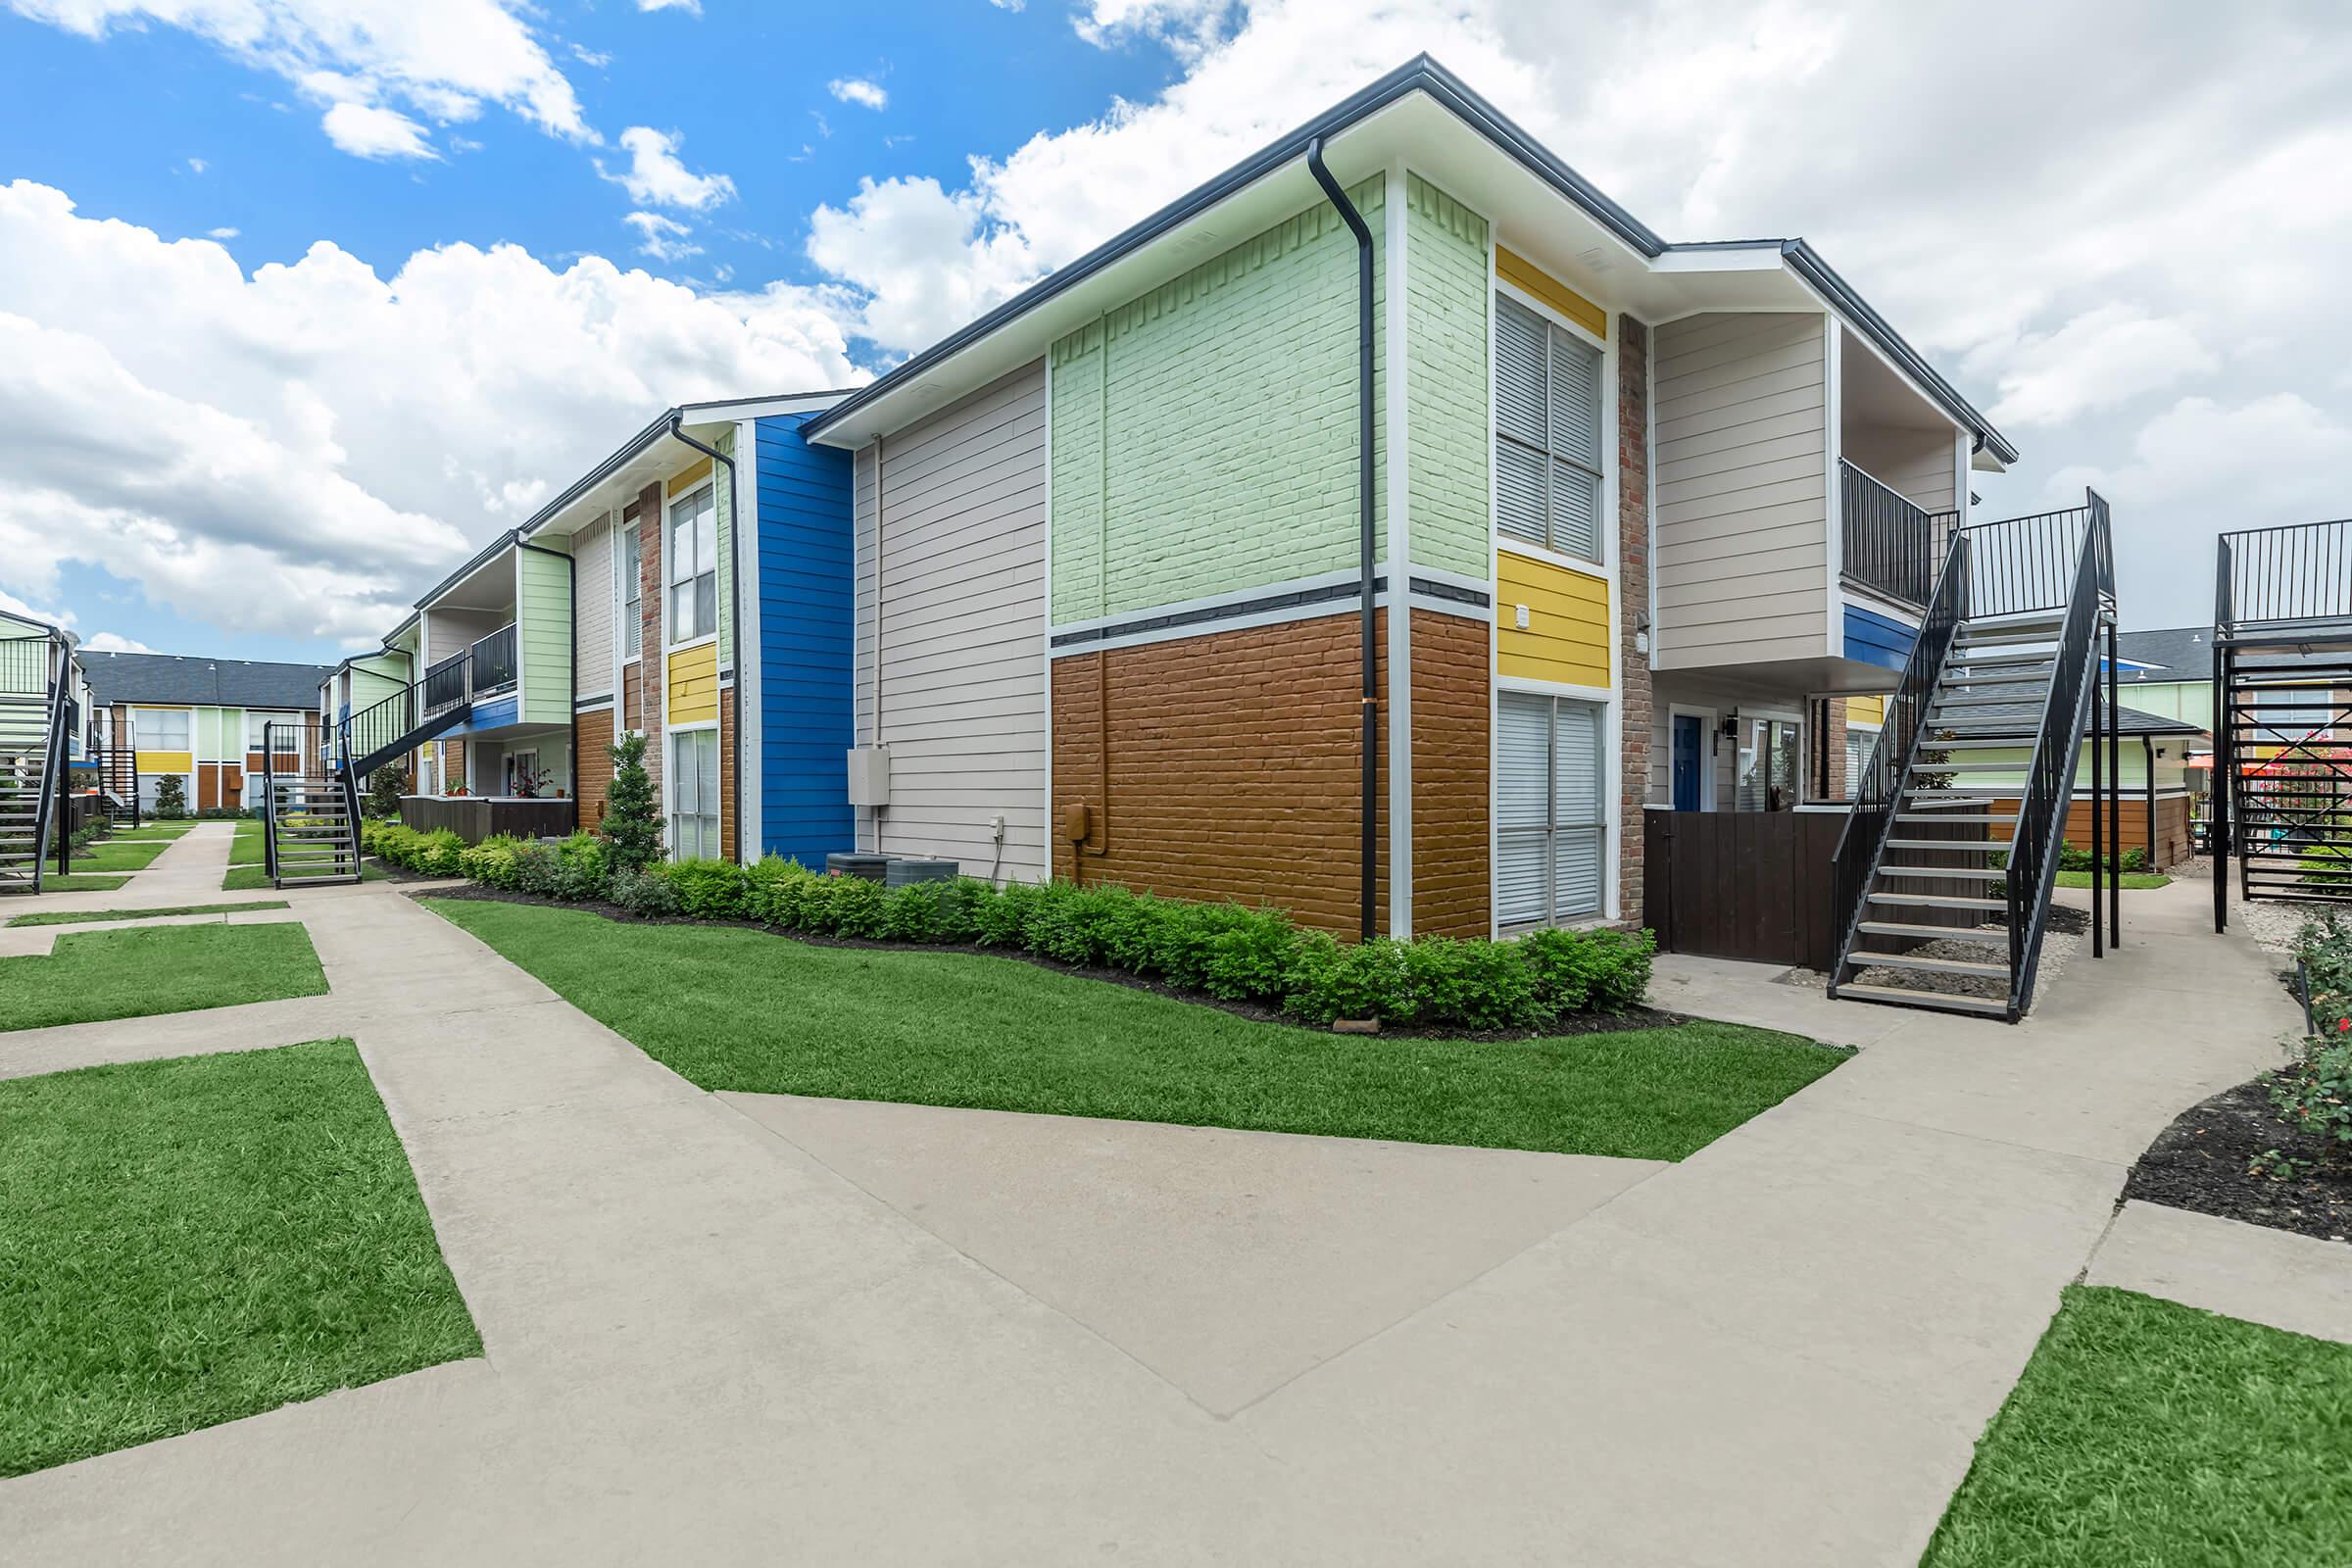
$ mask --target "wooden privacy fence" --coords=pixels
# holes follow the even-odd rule
[[[1643,922],[1655,932],[1661,951],[1800,966],[1827,971],[1835,961],[1839,935],[1835,928],[1833,858],[1847,818],[1843,810],[1715,812],[1649,810],[1644,823]],[[1984,838],[1986,826],[1981,808],[1953,810],[1951,824],[1903,824],[1905,838]],[[1969,911],[1911,908],[1899,916],[1906,924],[1975,924]],[[1972,879],[1921,879],[1913,891],[1982,895],[1984,886]],[[1954,858],[1955,867],[1983,867],[1982,854]],[[1874,937],[1871,946],[1904,947]]]
[[[402,823],[423,833],[445,828],[455,831],[470,845],[501,833],[532,838],[568,835],[573,829],[576,803],[567,798],[464,797],[403,796],[400,816]]]

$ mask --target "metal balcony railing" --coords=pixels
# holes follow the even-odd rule
[[[1840,460],[1840,511],[1842,573],[1847,580],[1909,606],[1925,607],[1931,598],[1958,513],[1930,514],[1850,462]]]
[[[481,698],[513,690],[516,683],[516,627],[511,622],[471,644],[468,649],[429,665],[421,682],[421,717],[427,718]]]

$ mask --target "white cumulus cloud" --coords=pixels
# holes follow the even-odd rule
[[[692,231],[690,225],[659,214],[637,210],[624,216],[623,222],[637,230],[640,237],[639,253],[666,262],[682,260],[702,253],[702,247],[692,243],[686,238]]]
[[[668,206],[700,212],[732,199],[736,188],[728,175],[698,173],[687,169],[677,154],[683,142],[682,134],[634,125],[622,132],[617,142],[631,157],[630,167],[617,172],[606,170],[601,159],[596,163],[602,177],[621,185],[638,204]]]
[[[154,654],[158,650],[140,641],[109,631],[102,631],[83,640],[81,646],[85,651],[99,653]]]
[[[867,78],[849,77],[832,79],[828,84],[828,90],[837,100],[877,111],[886,109],[889,95],[880,84]]]
[[[335,147],[347,153],[374,160],[438,159],[440,155],[430,144],[425,127],[397,110],[343,101],[330,106],[322,117],[322,127]]]

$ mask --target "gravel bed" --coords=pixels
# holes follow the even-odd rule
[[[2005,1000],[2009,992],[2006,978],[1876,966],[1859,971],[1854,983],[1886,986],[1933,993]],[[2049,985],[2063,973],[2082,945],[2088,929],[2087,912],[2053,904],[2044,933],[2035,989],[2036,997],[2046,996]],[[1983,943],[1947,940],[1925,943],[1913,952],[1920,957],[1978,962],[2004,960],[2004,950]],[[1803,989],[1825,991],[1828,977],[1819,971],[1797,967],[1780,977],[1781,983]]]

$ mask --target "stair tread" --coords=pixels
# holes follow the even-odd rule
[[[1881,867],[1882,875],[1898,875],[1918,878],[1943,877],[1961,880],[1992,881],[2004,879],[2007,871],[1999,869],[1942,866],[1922,866],[1906,864],[1887,864]]]
[[[1890,839],[1885,846],[1889,850],[1920,851],[1973,851],[1978,852],[2007,850],[2012,840],[2000,838],[1940,840],[1933,839]]]
[[[1838,997],[1898,1003],[1905,1004],[1985,1015],[2005,1016],[2008,1010],[2007,1001],[1898,987],[1846,982],[1838,988]]]
[[[1870,902],[1915,907],[1942,907],[1990,911],[2006,910],[2009,906],[2008,901],[1953,895],[1894,893],[1874,890],[1869,896]]]
[[[1914,968],[1934,972],[1981,976],[1991,978],[2008,978],[2009,972],[2006,963],[1985,963],[1955,959],[1924,958],[1903,955],[1863,950],[1849,953],[1847,961],[1856,968],[1880,966]]]

